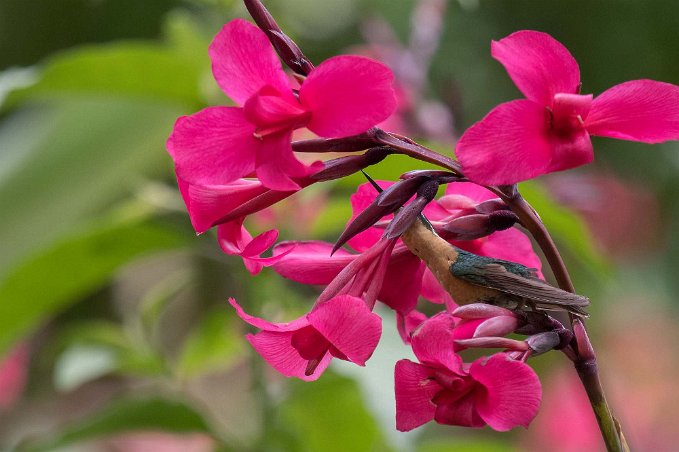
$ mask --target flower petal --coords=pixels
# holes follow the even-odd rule
[[[337,250],[334,255],[330,255],[333,245],[329,243],[320,241],[308,241],[304,242],[283,242],[276,245],[274,251],[274,256],[288,252],[283,258],[273,265],[273,269],[282,276],[303,284],[309,284],[328,285],[338,273],[358,256],[349,253],[342,249]]]
[[[352,208],[352,216],[346,225],[351,224],[358,216],[363,211],[368,208],[379,194],[371,184],[367,183],[362,183],[358,188],[350,197],[350,201]],[[348,240],[348,244],[356,251],[363,252],[372,247],[381,237],[385,230],[374,227],[370,227]],[[394,185],[394,182],[378,180],[375,182],[384,190]],[[393,218],[393,215],[389,215],[382,218],[384,219]]]
[[[412,311],[405,315],[396,312],[397,329],[404,343],[409,345],[411,342],[410,337],[414,330],[428,318],[425,314],[413,309]]]
[[[553,134],[550,138],[552,150],[552,161],[548,167],[547,172],[561,171],[584,165],[592,162],[594,158],[594,150],[588,133],[584,128],[573,131],[565,136],[561,136]]]
[[[474,252],[484,256],[516,262],[531,268],[538,269],[538,277],[544,279],[541,271],[542,263],[538,255],[534,252],[532,244],[529,238],[522,232],[515,228],[510,228],[503,231],[498,231],[485,238],[474,241],[480,243]],[[459,242],[455,245],[463,245],[467,242]],[[464,246],[460,247],[466,250]]]
[[[484,420],[480,417],[476,408],[474,393],[472,388],[472,392],[465,394],[464,391],[459,391],[447,390],[434,400],[437,406],[435,416],[435,422],[445,425],[452,425],[477,428],[485,426]],[[469,386],[468,382],[463,383],[460,385]]]
[[[454,301],[450,295],[441,285],[431,271],[425,265],[425,269],[423,275],[421,290],[421,296],[432,303],[444,304],[451,309],[454,305]]]
[[[176,122],[173,131],[166,144],[167,148],[175,163],[177,176],[188,183],[200,185],[216,185],[225,184],[250,174],[255,168],[256,157],[261,144],[253,135],[256,127],[246,120],[242,109],[233,107],[209,107],[189,116],[180,117]]]
[[[215,225],[235,208],[269,190],[256,180],[239,179],[225,185],[201,185],[191,184],[178,177],[178,185],[186,206],[193,226],[197,233],[202,233]]]
[[[307,174],[307,167],[302,163],[296,159],[292,151],[291,142],[291,131],[265,136],[257,153],[256,166],[256,172],[257,176],[265,186],[274,190],[283,191],[292,191],[299,190],[300,186],[290,177],[301,177]]]
[[[425,364],[437,367],[443,367],[455,373],[462,374],[462,363],[461,359],[453,350],[453,333],[455,320],[452,315],[443,312],[435,315],[421,324],[414,332],[411,336],[411,343],[413,351],[419,361]]]
[[[477,203],[497,198],[498,196],[486,188],[477,184],[470,182],[458,182],[450,184],[446,187],[446,195],[460,195],[468,198]]]
[[[242,106],[253,95],[266,85],[270,85],[282,92],[290,91],[288,81],[277,56],[264,32],[248,21],[241,19],[235,19],[226,24],[216,36],[209,48],[209,55],[212,61],[212,69],[214,77],[221,88],[233,101]]]
[[[246,245],[241,254],[242,255],[248,257],[258,257],[274,244],[280,234],[275,228],[270,230],[266,231],[256,237]]]
[[[546,33],[527,30],[514,33],[499,41],[493,41],[491,47],[491,55],[503,65],[511,78],[519,89],[527,98],[543,106],[550,106],[554,95],[558,93],[576,94],[579,88],[580,76],[578,64],[568,50],[562,44]]]
[[[485,387],[487,391],[476,391],[477,397],[477,410],[481,417],[494,429],[498,431],[506,431],[520,425],[526,428],[537,414],[541,399],[541,384],[535,372],[525,363],[509,359],[506,354],[500,353],[492,356],[484,362],[483,358],[475,361],[470,368],[470,374],[474,379]]]
[[[229,255],[241,255],[246,246],[252,241],[252,237],[243,225],[244,218],[240,218],[240,219],[221,224],[218,229],[218,241],[223,252]]]
[[[425,267],[418,258],[408,251],[398,256],[392,254],[388,264],[384,280],[378,298],[382,302],[398,312],[406,315],[416,307],[422,283],[422,277]]]
[[[239,317],[249,324],[263,330],[277,332],[290,332],[299,330],[309,325],[309,322],[305,316],[299,318],[293,321],[286,323],[273,323],[257,317],[252,316],[246,313],[234,298],[229,298],[229,302],[236,312]]]
[[[620,139],[653,143],[679,139],[679,86],[651,80],[636,80],[626,82],[612,87],[594,99],[592,103],[590,113],[585,122],[586,127],[590,134]]]
[[[320,362],[315,368],[311,375],[304,375],[309,361],[303,358],[291,343],[293,332],[283,332],[263,331],[254,335],[250,334],[246,335],[246,339],[250,342],[253,347],[265,360],[270,365],[279,372],[287,377],[296,377],[306,381],[312,381],[318,379],[329,364],[332,358],[331,354],[326,352]]]
[[[398,431],[409,431],[434,419],[436,408],[432,401],[437,392],[443,388],[432,378],[433,370],[427,367],[407,360],[401,360],[396,363],[395,371],[396,426]]]
[[[548,139],[548,128],[545,108],[538,104],[527,100],[518,100],[501,104],[493,109],[487,116],[466,131],[457,144],[456,154],[462,164],[465,175],[473,181],[487,185],[497,185],[510,184],[529,179],[545,173],[551,160],[551,149]]]
[[[355,56],[337,56],[324,61],[310,73],[300,89],[300,103],[312,112],[312,117],[307,126],[313,132],[323,137],[340,137],[362,133],[388,118],[394,111],[397,105],[394,89],[392,88],[393,75],[390,69],[383,64],[365,57]]]
[[[350,361],[363,366],[373,353],[379,341],[382,329],[381,324],[381,318],[376,314],[372,313],[361,298],[345,295],[340,295],[321,304],[307,315],[310,324],[321,334]]]

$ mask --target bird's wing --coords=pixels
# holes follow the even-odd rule
[[[584,307],[589,305],[589,298],[556,288],[537,278],[520,276],[509,271],[501,264],[493,263],[480,263],[475,265],[465,265],[455,269],[455,263],[450,268],[454,276],[476,285],[490,288],[530,300],[540,304],[566,306]]]

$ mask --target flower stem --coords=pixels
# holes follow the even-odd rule
[[[579,337],[582,341],[579,348],[574,346],[576,354],[571,358],[586,392],[598,423],[607,450],[611,452],[620,452],[629,450],[620,426],[614,417],[606,399],[599,375],[597,363],[591,343],[582,324],[582,330],[583,334]],[[495,193],[499,194],[505,202],[519,218],[522,224],[532,235],[542,250],[561,289],[574,293],[574,287],[564,262],[551,236],[536,212],[516,189],[510,196],[500,189],[493,189]]]

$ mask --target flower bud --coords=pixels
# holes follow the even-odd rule
[[[561,341],[560,335],[556,332],[552,331],[553,332],[544,332],[528,337],[525,341],[533,352],[532,355],[538,355],[556,348],[560,345]]]

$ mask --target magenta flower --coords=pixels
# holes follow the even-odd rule
[[[277,239],[279,234],[277,229],[273,229],[266,231],[254,238],[250,234],[243,225],[244,218],[221,224],[218,228],[218,241],[223,252],[229,255],[237,255],[242,257],[245,267],[251,274],[255,275],[259,273],[263,267],[273,265],[285,256],[285,253],[279,253],[275,256],[265,258],[260,256],[273,245]]]
[[[251,179],[237,179],[222,185],[210,185],[192,184],[178,177],[177,181],[183,199],[187,208],[192,225],[197,234],[201,234],[214,226],[243,217],[266,208],[296,193],[299,189],[288,191],[278,191],[267,188],[259,180]],[[313,165],[307,168],[312,171],[318,170],[317,166]],[[301,185],[306,186],[311,182],[304,179]]]
[[[232,297],[229,301],[240,317],[248,323],[263,330],[256,334],[248,334],[246,338],[257,352],[273,367],[283,375],[309,381],[317,379],[327,367],[333,357],[355,363],[361,366],[370,358],[381,336],[381,318],[373,313],[360,298],[344,295],[340,295],[325,302],[319,303],[307,315],[288,323],[273,323],[246,314]]]
[[[538,377],[532,369],[522,362],[512,360],[505,354],[499,353],[487,358],[481,358],[468,365],[463,363],[452,347],[454,320],[448,313],[441,313],[424,322],[413,334],[411,340],[412,348],[420,363],[403,360],[397,362],[395,369],[396,423],[398,431],[409,431],[432,420],[440,424],[479,427],[487,425],[498,431],[506,431],[518,426],[527,427],[537,413],[541,398],[541,387]]]
[[[305,127],[322,137],[340,137],[362,133],[389,117],[396,107],[391,71],[381,63],[360,56],[339,56],[328,59],[310,73],[296,94],[265,34],[254,25],[242,19],[236,19],[225,25],[208,48],[214,77],[224,91],[239,107],[209,107],[195,114],[179,118],[167,143],[168,150],[174,160],[178,177],[191,184],[207,186],[227,184],[254,172],[266,187],[281,191],[297,190],[300,186],[292,179],[306,174],[305,166],[294,157],[291,146],[291,134],[296,129]]]
[[[496,107],[488,115],[465,132],[458,143],[456,152],[466,176],[475,181],[487,185],[511,184],[552,172],[565,170],[589,163],[593,160],[593,150],[590,135],[601,136],[650,143],[679,139],[679,86],[650,80],[635,80],[616,85],[595,98],[590,94],[580,95],[580,77],[578,63],[564,46],[547,34],[534,31],[520,31],[492,44],[490,54],[502,64],[526,99],[507,102]]]

